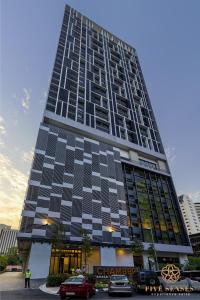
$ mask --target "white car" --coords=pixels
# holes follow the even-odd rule
[[[169,289],[173,290],[174,288],[174,291],[178,289],[188,289],[192,288],[191,292],[194,291],[200,291],[200,282],[193,280],[187,277],[188,278],[180,279],[174,283],[168,283],[161,278],[159,278],[160,280],[161,286],[165,289]]]
[[[193,291],[198,292],[200,292],[200,282],[198,281],[189,279],[190,285],[193,289]]]

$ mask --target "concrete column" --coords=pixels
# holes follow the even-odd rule
[[[50,262],[51,252],[51,244],[45,243],[32,243],[31,248],[29,260],[28,265],[29,270],[30,268],[31,275],[31,279],[42,279],[47,277],[49,273]]]
[[[111,247],[100,247],[100,252],[101,266],[117,266],[116,259],[116,255],[115,248]]]

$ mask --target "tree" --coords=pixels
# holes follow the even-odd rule
[[[182,266],[184,270],[200,270],[200,257],[190,256],[188,256],[188,261]]]
[[[155,266],[156,270],[158,268],[158,264],[157,260],[156,251],[155,247],[153,243],[150,243],[148,249],[147,248],[147,253],[149,257],[149,258],[148,257],[150,268],[151,270],[152,265]],[[153,261],[149,260],[150,257],[151,258],[153,258]]]
[[[137,256],[142,255],[142,254],[144,251],[144,246],[142,242],[138,239],[134,239],[132,243],[131,244],[130,249],[129,247],[131,254],[132,252],[133,256]]]
[[[86,231],[86,230],[82,229],[84,230],[81,230],[82,241],[82,245],[81,246],[82,252],[84,256],[84,262],[85,266],[87,265],[87,261],[88,257],[92,254],[92,243],[91,239],[89,235]]]
[[[134,266],[140,268],[144,267],[143,266],[143,259],[142,255],[144,251],[144,246],[143,244],[139,239],[135,238],[134,239],[131,244],[129,250],[132,255],[133,255],[134,259]]]
[[[3,271],[6,267],[8,264],[7,257],[6,256],[2,256],[1,254],[0,259],[0,271]]]
[[[150,243],[148,249],[147,250],[148,256],[154,259],[154,261],[156,257],[155,256],[155,248],[153,243]]]
[[[11,249],[10,247],[6,256],[7,258],[8,265],[17,265],[22,263],[19,256],[18,252],[18,248],[16,247],[11,247]]]

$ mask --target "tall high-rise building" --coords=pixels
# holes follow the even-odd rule
[[[182,195],[178,197],[179,202],[185,224],[189,235],[199,233],[200,231],[200,223],[198,219],[197,213],[195,209],[195,205],[191,198],[187,195]]]
[[[72,267],[84,265],[81,251],[82,229],[91,237],[93,248],[92,254],[88,259],[88,271],[92,272],[92,266],[130,266],[134,264],[132,254],[127,250],[133,240],[138,239],[144,243],[145,251],[143,255],[144,267],[148,267],[148,245],[153,242],[156,249],[158,263],[168,262],[183,263],[192,251],[184,225],[167,161],[135,48],[129,45],[72,8],[66,6],[46,105],[36,144],[27,193],[22,214],[21,228],[18,237],[20,248],[28,258],[27,262],[31,270],[32,278],[46,277],[48,273],[69,272]],[[65,243],[61,257],[51,243],[52,232],[56,224],[62,224]]]
[[[197,215],[199,222],[200,224],[200,202],[195,202],[194,204]]]
[[[5,227],[1,230],[0,235],[0,254],[5,254],[9,253],[10,249],[14,247],[17,247],[17,236],[18,230],[12,229],[10,229],[10,226],[3,225],[7,227]]]

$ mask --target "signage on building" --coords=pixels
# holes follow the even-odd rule
[[[180,275],[180,269],[178,267],[173,264],[167,264],[166,266],[162,268],[161,273],[162,279],[168,283],[173,283],[177,282],[180,277],[181,273]]]
[[[181,272],[179,268],[176,265],[172,264],[168,264],[162,268],[161,272],[161,276],[163,281],[162,285],[158,285],[156,286],[152,285],[148,286],[146,284],[145,289],[145,291],[149,293],[149,292],[153,293],[150,295],[157,295],[155,296],[163,295],[163,293],[173,293],[173,295],[180,295],[178,296],[186,295],[190,295],[190,294],[194,289],[192,286],[188,285],[187,281],[183,279],[178,283],[176,282],[180,280],[181,276]]]
[[[94,265],[93,270],[94,275],[99,276],[110,276],[116,274],[121,275],[125,275],[130,276],[134,274],[134,273],[138,271],[138,269],[134,267],[130,267],[122,266],[124,267],[112,266],[95,266]]]

